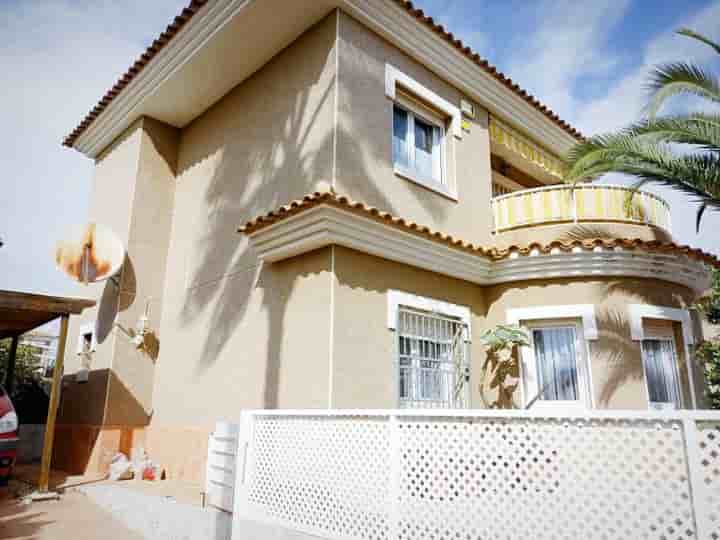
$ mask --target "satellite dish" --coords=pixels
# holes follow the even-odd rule
[[[115,233],[109,228],[99,224],[90,223],[73,227],[68,236],[57,244],[55,255],[56,265],[71,278],[85,284],[101,281],[109,278],[116,274],[123,264],[125,257],[125,250],[122,243]]]

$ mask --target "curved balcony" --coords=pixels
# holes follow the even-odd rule
[[[575,186],[565,185],[556,185],[540,188],[519,191],[497,197],[492,200],[492,208],[495,233],[522,228],[561,223],[607,222],[654,226],[662,229],[669,233],[671,228],[669,204],[661,198],[651,193],[622,186],[595,184],[580,184]]]

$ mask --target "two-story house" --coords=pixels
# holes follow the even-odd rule
[[[528,327],[532,344],[522,349],[518,405],[541,393],[536,407],[645,409],[649,407],[701,407],[704,381],[690,360],[693,345],[700,337],[689,307],[708,284],[708,266],[718,264],[712,256],[673,242],[669,206],[653,194],[604,185],[562,186],[562,156],[582,135],[426,15],[404,0],[195,0],[144,53],[64,142],[96,162],[89,221],[110,226],[125,244],[128,256],[118,279],[90,286],[100,303],[75,322],[75,336],[94,346],[89,381],[83,385],[72,378],[80,363],[74,347],[69,350],[57,436],[56,465],[74,471],[106,467],[113,452],[141,445],[173,476],[195,481],[202,478],[208,433],[217,419],[236,419],[243,408],[318,408],[483,407],[480,385],[485,356],[479,337],[485,330],[507,322]],[[156,359],[139,351],[117,326],[132,327],[146,308],[160,348]]]

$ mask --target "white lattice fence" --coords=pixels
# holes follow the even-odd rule
[[[692,413],[593,413],[585,417],[542,416],[525,412],[362,412],[305,412],[261,411],[244,413],[235,511],[237,516],[329,538],[396,539],[576,539],[585,538],[664,539],[687,538],[720,539],[720,415]]]
[[[206,475],[206,484],[207,504],[229,512],[233,510],[233,503],[238,445],[238,424],[220,421],[216,423],[215,430],[210,434],[208,444],[208,453]]]

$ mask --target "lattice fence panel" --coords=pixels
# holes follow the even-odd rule
[[[695,487],[695,504],[700,516],[709,527],[707,540],[720,540],[720,422],[698,422],[698,441],[700,448],[700,471],[701,483]]]
[[[411,413],[325,414],[290,413],[286,415],[268,412],[251,414],[247,460],[241,470],[241,514],[326,538],[454,540],[551,539],[681,539],[720,540],[720,416],[691,414],[592,415],[588,418],[542,417],[517,413],[479,415],[450,413],[431,416]]]
[[[399,501],[399,537],[405,539],[519,539],[641,538],[693,538],[695,533],[689,492],[682,423],[669,421],[615,420],[476,419],[464,421],[452,418],[399,422],[401,462]]]
[[[248,500],[255,510],[289,525],[330,535],[375,540],[388,538],[390,505],[389,500],[391,479],[390,458],[390,432],[387,418],[337,417],[271,417],[256,417],[253,430],[252,451],[252,471],[248,496]]]

